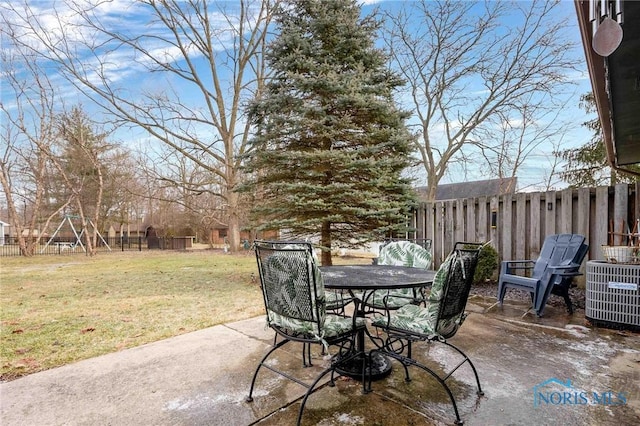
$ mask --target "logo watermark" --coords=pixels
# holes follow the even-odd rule
[[[566,405],[591,405],[614,406],[623,405],[627,404],[627,393],[610,390],[597,390],[587,391],[575,388],[572,384],[570,380],[563,381],[554,377],[544,381],[533,387],[534,399],[534,407],[546,406],[551,405],[555,406]]]

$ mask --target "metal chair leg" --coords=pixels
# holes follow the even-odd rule
[[[252,395],[257,377],[261,367],[265,365],[265,362],[270,355],[275,351],[290,341],[288,340],[283,340],[271,348],[265,355],[261,360],[253,376],[248,397],[246,398],[246,402],[252,402],[253,400]]]

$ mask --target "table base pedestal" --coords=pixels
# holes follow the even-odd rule
[[[379,353],[373,353],[371,361],[371,365],[367,365],[365,368],[365,376],[367,377],[371,374],[371,380],[379,380],[385,378],[390,374],[392,369],[391,362],[389,358]],[[363,354],[343,364],[335,370],[342,375],[350,377],[354,379],[361,380],[362,376],[362,358],[367,356]]]

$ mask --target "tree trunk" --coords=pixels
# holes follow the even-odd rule
[[[332,253],[331,246],[332,242],[331,237],[331,222],[323,222],[321,230],[321,245],[323,248],[321,256],[321,264],[324,266],[332,266]]]
[[[95,253],[94,248],[92,243],[91,232],[87,224],[88,220],[86,219],[83,207],[81,202],[77,199],[76,203],[78,210],[82,226],[81,230],[81,234],[85,236],[85,251],[87,256],[93,256]]]
[[[230,251],[234,253],[240,251],[240,225],[238,199],[239,201],[239,195],[234,192],[229,192],[228,198],[228,236],[230,247]]]
[[[427,201],[434,201],[436,200],[438,183],[435,178],[431,179],[428,179],[427,184]]]

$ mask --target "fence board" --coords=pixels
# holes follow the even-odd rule
[[[488,241],[488,234],[489,236],[488,227],[489,226],[487,214],[487,197],[479,197],[477,206],[478,210],[477,233],[477,241],[482,242]]]
[[[438,262],[438,264],[442,262],[443,258],[442,256],[443,246],[443,234],[444,230],[443,217],[443,202],[438,202],[434,204],[434,239],[433,237],[434,245],[434,257]]]
[[[508,194],[502,197],[503,218],[502,235],[501,247],[504,260],[510,260],[514,259],[513,254],[512,245],[514,234],[512,231],[514,222],[513,211],[513,200],[511,194]]]
[[[599,246],[604,244],[608,244],[608,234],[607,234],[609,218],[608,217],[608,187],[596,187],[595,208],[594,239],[594,243]],[[598,252],[597,259],[603,259],[601,251],[599,249]]]
[[[488,234],[489,238],[493,241],[497,250],[501,252],[502,245],[500,239],[500,233],[499,231],[502,227],[502,218],[500,212],[500,201],[499,197],[491,197],[489,200],[489,205],[491,214],[492,216],[495,212],[496,218],[495,224],[489,224]]]
[[[425,238],[432,238],[435,234],[435,213],[434,206],[431,204],[425,212]]]
[[[627,218],[628,194],[628,185],[624,184],[619,184],[614,187],[614,206],[613,221],[611,229],[608,231],[613,233],[613,237],[614,245],[626,245],[629,241],[622,235],[629,232]]]
[[[515,250],[515,259],[526,259],[527,254],[526,252],[527,242],[526,229],[527,223],[526,216],[527,198],[525,193],[516,194],[516,215],[515,238],[514,242]]]
[[[555,191],[550,191],[545,193],[545,200],[546,204],[545,215],[545,226],[544,235],[551,235],[556,233],[556,196]]]
[[[460,199],[455,201],[455,241],[466,241],[465,232],[465,227],[464,204],[464,199]]]
[[[560,233],[572,233],[572,223],[573,211],[572,206],[573,202],[572,189],[566,189],[561,192],[561,196],[560,229]]]
[[[528,252],[525,257],[527,259],[537,258],[540,252],[541,244],[541,224],[540,220],[541,216],[541,193],[532,193],[530,196],[530,229],[527,247],[528,248]]]
[[[466,220],[467,240],[473,242],[480,241],[477,236],[476,229],[476,214],[477,210],[476,205],[474,199],[466,199]]]
[[[444,242],[442,256],[443,260],[453,246],[454,241],[455,237],[455,201],[446,201],[445,204],[445,223]]]
[[[590,210],[591,196],[589,188],[580,188],[578,191],[577,213],[577,218],[578,222],[576,230],[576,233],[580,234],[585,235],[588,244],[590,240],[589,230],[590,218]]]
[[[413,222],[409,225],[416,230],[416,238],[419,239],[428,238],[426,235],[426,205],[417,208],[412,218]]]

